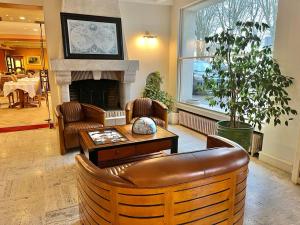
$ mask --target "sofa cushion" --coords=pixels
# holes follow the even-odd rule
[[[79,139],[79,132],[80,130],[91,129],[95,129],[103,127],[103,125],[99,123],[93,122],[79,121],[81,122],[74,122],[66,124],[64,132],[64,135],[66,148],[73,148],[78,147],[80,146]]]
[[[230,172],[247,165],[249,161],[249,156],[247,152],[238,148],[219,148],[187,153],[174,154],[152,159],[141,161],[123,170],[119,173],[119,177],[141,188],[152,188],[168,186],[189,182],[201,179],[224,174]]]
[[[136,117],[147,116],[151,116],[152,112],[152,100],[149,98],[139,98],[134,101],[133,112],[133,116]]]
[[[82,109],[81,104],[77,102],[66,102],[61,105],[61,111],[64,117],[65,124],[66,123],[75,122],[83,120],[84,116]]]

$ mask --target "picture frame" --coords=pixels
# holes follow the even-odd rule
[[[41,65],[41,57],[39,56],[27,56],[26,59],[27,59],[26,61],[27,65]]]
[[[123,46],[122,27],[121,24],[121,18],[112,17],[108,17],[88,15],[68,13],[61,12],[61,24],[63,40],[64,55],[65,59],[105,59],[122,60],[124,59]]]

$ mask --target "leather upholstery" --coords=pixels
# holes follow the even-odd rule
[[[69,102],[57,106],[55,111],[58,121],[59,130],[60,144],[61,154],[65,154],[66,150],[71,148],[75,148],[80,146],[79,137],[79,131],[85,129],[94,129],[102,127],[104,125],[105,117],[105,111],[97,107],[91,105],[74,102]]]
[[[152,112],[152,100],[148,98],[140,98],[135,100],[133,108],[133,116],[136,117],[147,116],[151,116]]]
[[[78,155],[76,158],[79,163],[84,167],[89,168],[90,173],[95,176],[111,185],[126,187],[149,188],[156,188],[176,185],[215,176],[222,175],[246,166],[249,162],[249,155],[243,148],[233,142],[227,141],[223,138],[223,144],[227,146],[232,143],[233,144],[228,147],[213,148],[200,151],[168,155],[163,155],[149,159],[143,159],[137,162],[129,162],[113,167],[101,169],[92,164],[84,155]],[[219,137],[213,136],[214,140]],[[207,139],[211,139],[210,135]]]
[[[65,140],[69,140],[65,143],[67,149],[71,148],[74,148],[80,146],[79,139],[79,130],[90,129],[95,129],[103,127],[103,125],[95,122],[92,122],[81,121],[77,122],[74,122],[66,124],[64,132],[64,136]]]
[[[168,186],[184,183],[209,177],[223,174],[240,168],[248,164],[249,160],[248,154],[244,150],[235,148],[218,148],[218,149],[199,151],[166,156],[142,161],[127,167],[118,176],[127,181],[128,181],[138,187],[147,188],[152,188]]]
[[[77,102],[66,102],[61,105],[61,111],[64,117],[64,119],[66,123],[77,122],[83,120],[84,116],[82,110],[81,104]]]
[[[164,128],[167,128],[168,122],[168,110],[166,106],[162,103],[155,100],[151,100],[150,98],[139,98],[135,100],[127,103],[125,108],[126,114],[126,124],[128,124],[132,123],[139,117],[145,116],[150,117],[156,122],[156,124]]]

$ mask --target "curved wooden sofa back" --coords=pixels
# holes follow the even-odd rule
[[[242,166],[232,171],[228,171],[222,174],[211,176],[189,182],[180,183],[180,176],[178,179],[178,184],[160,187],[152,184],[152,188],[138,187],[134,184],[115,175],[110,174],[104,169],[100,169],[92,164],[83,154],[76,157],[78,170],[78,187],[80,215],[82,224],[102,224],[106,225],[111,224],[115,225],[122,224],[130,225],[191,224],[217,224],[221,225],[226,224],[243,224],[243,220],[246,188],[246,183],[248,171],[248,161]],[[229,147],[228,142],[224,139],[220,139],[215,136],[209,138],[208,144],[211,141],[218,141],[218,148],[223,140],[225,146]],[[236,145],[231,147],[236,150]],[[119,169],[125,169],[120,166]],[[208,150],[212,152],[216,150]]]

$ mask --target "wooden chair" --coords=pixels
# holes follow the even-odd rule
[[[126,114],[126,124],[134,123],[135,120],[139,117],[145,116],[150,117],[154,120],[156,124],[164,128],[167,128],[168,124],[168,110],[166,106],[162,103],[158,101],[154,100],[152,100],[149,98],[139,98],[135,100],[127,103],[125,108]]]
[[[215,224],[242,225],[243,223],[249,157],[246,151],[240,146],[226,139],[215,136],[209,136],[207,145],[208,149],[201,151],[163,156],[136,162],[131,162],[113,167],[101,169],[89,161],[84,154],[76,156],[77,166],[77,182],[79,201],[79,207],[81,223],[85,224],[122,225],[152,224],[159,225],[188,224]]]

